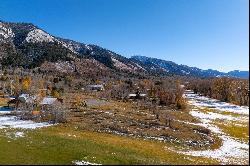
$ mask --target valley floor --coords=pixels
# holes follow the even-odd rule
[[[194,94],[189,90],[186,94],[186,98],[189,99],[189,103],[194,106],[190,114],[200,119],[202,123],[198,124],[207,128],[211,130],[215,134],[222,140],[222,145],[219,149],[200,151],[178,151],[179,153],[194,156],[199,156],[206,157],[218,160],[223,164],[249,164],[249,108],[244,106],[238,106],[205,97]]]
[[[73,124],[58,124],[50,126],[48,123],[35,123],[31,121],[24,121],[15,119],[15,117],[4,115],[9,110],[4,110],[0,111],[0,164],[248,164],[249,151],[249,132],[248,128],[249,124],[249,112],[248,107],[241,107],[221,102],[194,94],[189,91],[185,95],[193,109],[188,113],[198,119],[195,121],[188,121],[185,119],[179,119],[179,123],[201,126],[205,127],[211,130],[213,135],[223,141],[221,146],[210,149],[200,150],[189,149],[176,143],[164,142],[142,138],[123,136],[80,129]]]
[[[51,127],[33,130],[23,129],[4,129],[0,130],[0,144],[1,148],[0,155],[0,163],[3,164],[73,164],[77,161],[77,163],[82,163],[79,161],[102,164],[216,164],[217,162],[213,160],[201,157],[195,157],[179,154],[166,149],[165,147],[173,147],[173,145],[171,144],[159,142],[126,137],[109,134],[85,131],[75,129],[71,126],[58,125]]]

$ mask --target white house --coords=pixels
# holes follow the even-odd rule
[[[54,104],[57,100],[57,98],[51,97],[44,97],[40,103],[42,105],[50,105]]]

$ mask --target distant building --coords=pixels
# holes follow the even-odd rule
[[[25,103],[34,104],[34,103],[37,98],[37,96],[32,96],[29,94],[24,94],[24,93],[15,98],[13,95],[13,97],[9,96],[7,97],[10,99],[7,103],[9,108],[10,104],[14,104],[16,108],[17,107],[18,107],[20,103]]]
[[[40,106],[41,111],[52,111],[58,108],[58,106],[57,108],[58,104],[62,104],[61,103],[60,99],[54,97],[48,96],[49,97],[44,97],[40,102],[39,104]]]
[[[147,95],[145,94],[129,94],[128,97],[128,99],[142,99],[146,98]]]
[[[88,85],[86,86],[86,90],[97,91],[103,91],[104,90],[104,86],[100,84],[95,84],[97,85]]]
[[[40,103],[40,105],[51,105],[55,103],[58,99],[53,97],[44,97]]]
[[[37,98],[37,96],[32,96],[29,94],[22,94],[18,96],[18,100],[24,103],[33,103]]]

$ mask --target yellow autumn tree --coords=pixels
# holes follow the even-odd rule
[[[38,93],[40,97],[45,97],[47,94],[47,89],[44,88],[44,81],[41,79],[37,79],[36,82],[36,86],[37,90],[36,88],[36,93]]]
[[[41,97],[45,97],[46,95],[46,89],[41,89],[39,90],[39,94]]]
[[[80,96],[78,95],[77,94],[74,98],[72,104],[73,102],[73,107],[78,108],[81,104],[82,100]]]
[[[95,82],[95,84],[100,84],[101,82],[101,81],[97,79]]]
[[[26,90],[25,91],[29,90],[31,83],[31,78],[32,77],[28,76],[24,78],[23,77],[22,84],[22,90]]]
[[[56,88],[52,88],[51,95],[52,96],[58,98],[60,98],[60,94],[58,90]]]

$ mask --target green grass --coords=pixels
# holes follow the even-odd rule
[[[211,112],[216,113],[223,115],[227,115],[237,118],[244,117],[248,117],[248,115],[238,113],[226,111],[217,110],[217,109],[204,108],[200,108],[199,110],[205,113]]]
[[[235,138],[248,144],[249,144],[249,122],[233,121],[228,121],[220,119],[215,119],[217,120],[213,120],[212,124],[217,126],[224,132],[230,136]],[[215,109],[203,108],[199,110],[205,113],[211,112],[216,113],[223,115],[230,116],[237,118],[244,118],[248,116],[236,113],[224,111],[220,111]]]
[[[183,155],[167,149],[166,147],[173,148],[172,144],[126,137],[109,134],[78,130],[69,126],[58,125],[56,126],[40,129],[32,130],[20,130],[25,133],[25,137],[13,139],[6,137],[6,134],[15,132],[21,129],[0,129],[0,164],[72,164],[72,161],[77,160],[84,160],[86,161],[104,164],[218,164],[218,162],[210,159],[209,158],[195,157]]]
[[[248,122],[227,122],[220,120],[216,120],[212,123],[219,127],[222,131],[226,133],[230,136],[235,138],[248,144],[249,144],[249,126]]]

